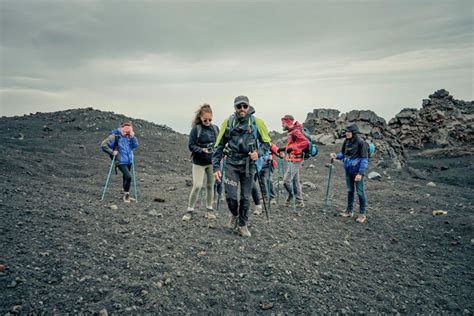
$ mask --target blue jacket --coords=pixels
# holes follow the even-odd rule
[[[343,144],[341,152],[337,154],[336,159],[339,160],[343,160],[345,170],[351,174],[357,174],[364,175],[367,169],[369,159],[368,158],[368,144],[357,136],[355,136],[351,139],[346,139]]]
[[[102,150],[110,155],[113,155],[114,146],[117,138],[117,145],[118,155],[116,158],[117,163],[120,165],[127,165],[132,163],[134,159],[133,151],[138,147],[138,143],[136,137],[131,138],[122,136],[119,128],[112,130],[111,135],[109,136],[102,142],[101,147]]]

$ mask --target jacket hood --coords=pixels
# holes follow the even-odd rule
[[[121,129],[119,128],[115,128],[117,129],[113,129],[111,132],[111,134],[118,135],[120,136],[121,134]]]
[[[301,130],[302,130],[303,127],[302,126],[298,121],[294,121],[293,126],[287,130],[289,131],[298,130],[296,129]]]

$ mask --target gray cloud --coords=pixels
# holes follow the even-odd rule
[[[341,1],[264,1],[260,2],[208,1],[19,1],[3,0],[0,5],[0,55],[1,59],[0,115],[11,115],[81,106],[91,106],[165,123],[182,132],[187,132],[194,108],[204,101],[214,105],[216,119],[223,119],[232,109],[232,100],[235,95],[246,94],[255,102],[259,115],[265,118],[271,128],[279,128],[279,117],[287,112],[286,106],[302,121],[313,108],[327,106],[348,110],[355,108],[372,109],[387,119],[405,106],[419,106],[421,99],[439,88],[447,88],[456,98],[472,99],[474,41],[472,1]],[[186,112],[189,119],[182,120]]]

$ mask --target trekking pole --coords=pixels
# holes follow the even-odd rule
[[[296,212],[296,204],[295,199],[296,199],[295,195],[294,178],[292,171],[293,164],[290,160],[289,163],[288,161],[289,165],[290,180],[291,182],[290,186],[292,195],[292,199],[293,211]]]
[[[330,188],[332,171],[333,167],[333,163],[334,159],[332,158],[331,158],[329,166],[329,170],[327,188],[326,190],[324,204],[323,213],[325,213],[328,207],[328,199]]]
[[[268,165],[268,173],[267,190],[267,196],[269,200],[268,202],[268,206],[271,211],[271,189],[270,189],[272,177],[272,172],[271,168],[273,161],[269,161],[271,162]]]
[[[279,209],[280,205],[280,175],[281,167],[280,169],[281,164],[281,160],[279,158],[277,161],[277,206]]]
[[[103,193],[101,198],[101,202],[104,199],[107,188],[112,171],[115,161],[115,156],[113,156],[110,167],[104,188]]]
[[[133,178],[133,182],[135,197],[135,201],[137,204],[138,200],[137,188],[136,181],[136,177],[135,164],[133,159],[132,162],[132,170]]]

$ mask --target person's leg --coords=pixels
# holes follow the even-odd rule
[[[292,171],[291,162],[289,162],[283,178],[284,186],[285,190],[288,192],[288,196],[287,201],[291,201],[291,200],[293,197],[293,178]]]
[[[255,181],[254,179],[251,190],[251,195],[253,200],[256,206],[261,204],[261,199],[260,194],[259,185],[256,179]]]
[[[239,216],[239,226],[245,226],[248,220],[248,213],[250,206],[250,199],[252,188],[255,182],[254,178],[254,174],[255,170],[254,166],[250,166],[251,170],[249,177],[246,175],[245,171],[240,172],[241,198],[241,205]]]
[[[355,180],[355,175],[353,175],[346,171],[345,175],[346,179],[347,195],[347,204],[346,211],[352,213],[353,209],[354,197],[355,183],[354,178]]]
[[[355,185],[357,193],[359,199],[360,207],[360,213],[361,215],[365,215],[366,213],[366,198],[365,194],[364,183],[365,178],[363,175],[361,181],[357,182],[355,182]]]
[[[293,163],[294,183],[295,192],[297,205],[301,207],[301,206],[305,206],[303,204],[303,196],[301,183],[300,178],[300,171],[303,165],[303,162],[296,162],[294,163]]]
[[[123,186],[124,194],[123,198],[124,202],[130,202],[130,191],[131,181],[132,179],[130,171],[131,169],[131,165],[119,165],[118,167],[121,172],[122,172],[123,176]]]
[[[206,203],[207,201],[206,207],[208,210],[213,208],[214,192],[214,188],[215,180],[214,178],[212,165],[207,165],[209,166],[205,166],[205,171],[207,183],[206,181],[206,194],[207,198]]]
[[[196,203],[199,196],[200,191],[201,191],[205,173],[205,167],[194,164],[192,166],[193,183],[193,187],[190,194],[188,204],[188,211],[193,211]]]
[[[226,198],[229,210],[235,218],[239,215],[239,210],[238,212],[239,207],[237,198],[237,194],[238,182],[240,181],[240,177],[237,169],[238,168],[230,164],[227,164],[225,173],[224,186]]]

